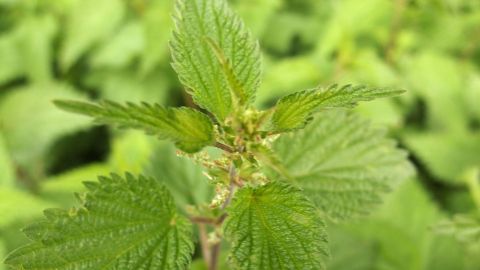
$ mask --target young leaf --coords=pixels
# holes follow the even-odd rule
[[[343,86],[333,85],[327,88],[318,88],[295,93],[287,96],[279,100],[276,106],[271,121],[271,130],[277,132],[289,131],[304,128],[315,112],[317,112],[321,109],[341,107],[353,107],[359,102],[372,100],[376,98],[389,97],[403,93],[405,91],[385,88],[369,88],[365,86],[357,86],[347,85]]]
[[[154,179],[142,177],[135,178],[128,173],[125,178],[115,175],[108,177],[99,177],[100,183],[85,183],[90,192],[86,194],[81,208],[66,210],[53,209],[45,211],[46,220],[39,222],[25,229],[25,233],[33,242],[16,250],[8,256],[5,263],[19,269],[86,269],[185,269],[190,262],[193,249],[191,224],[187,219],[177,214],[173,199],[168,191]]]
[[[177,0],[176,27],[171,44],[174,68],[177,72],[182,83],[188,88],[194,99],[198,104],[211,112],[221,121],[231,112],[232,94],[248,103],[253,102],[255,93],[260,81],[260,53],[258,45],[252,38],[250,34],[244,27],[241,21],[228,7],[225,0]]]
[[[324,264],[325,260],[328,255],[327,241],[325,227],[314,205],[301,194],[299,190],[284,183],[277,182],[254,188],[245,188],[238,191],[233,202],[228,211],[229,215],[225,222],[224,229],[226,238],[233,244],[230,257],[232,264],[240,269],[267,269],[271,270],[284,269],[325,269]]]
[[[196,110],[188,108],[165,108],[159,105],[150,105],[146,103],[139,105],[129,103],[125,106],[110,101],[106,101],[99,104],[95,104],[73,101],[55,101],[56,105],[65,110],[90,116],[95,118],[96,122],[103,124],[114,124],[124,128],[131,128],[144,130],[151,135],[156,135],[163,139],[169,139],[174,141],[177,147],[186,152],[195,152],[199,151],[204,147],[213,143],[214,139],[213,125],[210,119],[204,114]]]
[[[389,189],[390,185],[410,175],[412,171],[410,164],[406,160],[405,152],[396,148],[394,142],[385,138],[385,133],[381,130],[371,127],[369,123],[343,111],[334,110],[322,113],[319,118],[305,129],[292,134],[285,134],[274,143],[274,150],[288,172],[288,178],[294,180],[308,195],[317,206],[329,217],[334,220],[342,219],[368,212],[379,201],[382,194]]]

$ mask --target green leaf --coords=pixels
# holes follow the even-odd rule
[[[169,95],[169,91],[172,87],[171,82],[172,78],[167,75],[161,69],[157,69],[156,71],[144,76],[132,71],[130,68],[124,68],[113,71],[111,70],[105,70],[97,72],[92,72],[88,78],[90,87],[100,89],[102,98],[104,99],[122,103],[127,102],[139,102],[148,101],[152,103],[156,103],[165,104]]]
[[[476,214],[477,215],[457,215],[451,220],[445,220],[441,222],[437,225],[436,229],[438,233],[452,235],[456,237],[459,241],[467,243],[480,243],[480,215]]]
[[[118,32],[107,41],[103,43],[101,47],[97,49],[91,59],[91,65],[95,68],[119,68],[127,66],[140,54],[143,48],[143,43],[142,28],[139,22],[128,22]]]
[[[24,63],[25,71],[30,81],[38,83],[43,83],[51,81],[53,77],[52,63],[54,42],[58,29],[57,22],[53,16],[49,15],[44,15],[42,16],[29,16],[22,20],[18,30],[21,37],[19,44],[22,54],[22,63]]]
[[[279,100],[276,106],[271,121],[273,131],[289,131],[304,128],[311,119],[314,113],[322,109],[341,107],[353,107],[359,102],[372,100],[376,98],[389,97],[397,95],[404,92],[403,90],[390,89],[386,88],[369,88],[365,86],[357,86],[347,85],[343,86],[333,85],[327,88],[320,87],[312,90],[294,93]]]
[[[14,89],[5,95],[2,99],[0,105],[0,121],[6,145],[14,162],[26,168],[38,171],[44,162],[44,155],[50,154],[48,150],[56,140],[65,135],[88,127],[88,121],[81,116],[65,114],[54,107],[51,101],[55,98],[76,99],[81,99],[85,97],[79,94],[70,87],[60,84],[42,84],[19,89]]]
[[[331,245],[331,253],[336,255],[329,263],[328,270],[370,270],[375,269],[427,270],[478,269],[479,264],[474,260],[479,256],[471,256],[478,253],[472,253],[450,236],[435,234],[433,229],[443,216],[443,214],[432,199],[430,194],[423,187],[419,179],[409,179],[401,184],[385,202],[376,213],[366,218],[351,222],[329,226],[329,241]],[[472,268],[466,266],[471,263]],[[351,265],[354,260],[356,265]]]
[[[376,269],[400,269],[404,270],[426,269],[427,260],[438,260],[438,258],[430,258],[430,249],[432,245],[433,235],[429,229],[439,219],[439,212],[435,204],[430,198],[417,179],[410,179],[400,184],[382,206],[369,217],[351,222],[347,222],[333,226],[329,226],[329,237],[331,243],[332,253],[341,256],[346,253],[349,257],[343,263],[339,262],[337,257],[332,260],[328,266],[330,270],[351,269],[367,270]],[[348,265],[354,259],[356,268]],[[454,270],[463,268],[450,268]]]
[[[4,84],[21,76],[24,74],[25,69],[22,63],[21,51],[19,47],[20,41],[20,37],[19,31],[12,31],[7,33],[3,33],[0,37],[0,59],[2,59],[0,66],[0,84]]]
[[[230,259],[233,265],[240,269],[269,269],[273,270],[282,269],[325,269],[324,265],[328,252],[325,226],[315,206],[301,194],[299,190],[284,183],[275,182],[259,187],[250,187],[239,190],[236,194],[233,202],[228,211],[229,215],[224,226],[225,236],[232,244]]]
[[[115,124],[122,128],[131,128],[144,130],[148,134],[158,136],[163,139],[169,139],[174,141],[177,147],[186,152],[196,152],[200,150],[204,147],[213,143],[214,139],[213,125],[208,116],[196,110],[184,107],[180,108],[166,108],[158,104],[152,105],[145,103],[138,105],[129,102],[125,107],[113,101],[106,101],[96,104],[74,101],[55,101],[56,106],[68,111],[94,117],[97,123],[104,124]]]
[[[405,142],[410,151],[425,165],[432,175],[436,177],[441,181],[456,184],[463,184],[462,175],[470,169],[476,166],[480,166],[480,133],[460,132],[433,132],[414,133],[409,133],[405,134]]]
[[[253,40],[249,32],[245,30],[242,21],[227,7],[226,0],[177,0],[176,29],[171,43],[174,68],[177,72],[182,83],[188,88],[194,99],[198,104],[211,112],[222,122],[231,112],[232,93],[241,92],[247,103],[253,102],[256,91],[260,82],[260,53],[258,44]],[[232,85],[229,81],[225,66],[219,59],[218,51],[222,53],[231,68],[231,72],[242,89],[232,89]],[[218,50],[209,45],[207,39],[218,46]]]
[[[332,111],[324,112],[310,125],[306,129],[290,134],[285,134],[274,143],[274,150],[288,172],[288,178],[292,180],[305,191],[318,207],[329,217],[334,220],[342,219],[369,212],[391,185],[412,174],[412,168],[406,159],[406,153],[396,147],[394,142],[386,138],[383,130],[372,127],[368,122],[342,110],[334,110]]]
[[[66,32],[65,39],[62,45],[60,59],[62,68],[65,70],[69,69],[78,59],[95,45],[107,39],[118,26],[125,14],[126,10],[123,1],[119,0],[107,0],[103,1],[89,0],[76,1],[70,10],[66,22]]]
[[[185,157],[180,157],[175,154],[175,148],[171,145],[161,145],[153,149],[153,154],[147,166],[145,165],[144,174],[149,175],[157,179],[168,188],[174,197],[177,205],[183,212],[188,205],[199,205],[209,203],[213,196],[213,188],[210,184],[210,182],[204,174],[204,168]]]
[[[291,57],[273,61],[269,59],[268,64],[268,68],[266,68],[262,79],[262,83],[258,91],[256,103],[261,106],[270,105],[279,98],[297,91],[297,89],[306,89],[317,82],[325,79],[320,74],[324,72],[319,72],[320,66],[311,58],[310,54],[306,56]]]
[[[138,131],[134,131],[130,130],[113,139],[109,158],[108,162],[111,168],[115,172],[121,172],[128,171],[135,174],[141,173],[144,168],[148,165],[154,152],[154,146],[157,141],[150,137],[148,137]]]
[[[1,239],[0,242],[0,258],[4,258],[6,254],[6,250],[4,242]],[[2,263],[0,263],[0,270],[6,270],[6,266]]]
[[[234,8],[244,20],[246,24],[251,30],[255,36],[262,36],[265,31],[266,31],[272,17],[277,12],[278,8],[282,6],[282,0],[242,0],[240,1],[233,1]]]
[[[43,180],[39,193],[40,196],[46,200],[54,202],[58,205],[73,205],[76,201],[75,197],[72,196],[72,191],[83,192],[85,191],[85,187],[82,182],[86,179],[95,179],[97,175],[104,175],[109,173],[112,171],[110,167],[104,164],[94,163],[73,169],[61,174],[49,177]],[[123,173],[126,170],[122,170]]]
[[[5,263],[20,269],[122,269],[185,269],[190,262],[193,249],[191,224],[187,219],[177,214],[173,200],[169,192],[154,179],[142,177],[135,178],[128,173],[124,179],[117,175],[109,177],[99,177],[100,183],[93,182],[85,183],[89,191],[85,196],[81,208],[67,210],[53,209],[45,211],[46,220],[36,223],[25,229],[25,233],[33,242],[16,250],[8,256]]]
[[[426,123],[429,129],[453,131],[451,130],[462,130],[468,127],[468,119],[466,116],[468,113],[468,102],[462,98],[467,92],[468,86],[466,83],[468,80],[466,76],[467,71],[463,63],[457,61],[451,56],[447,54],[440,54],[433,50],[426,50],[408,61],[405,61],[404,72],[404,77],[409,83],[410,88],[426,103],[425,109]]]
[[[141,74],[144,75],[154,70],[159,64],[168,63],[169,59],[169,47],[168,45],[173,26],[173,23],[171,19],[171,13],[174,2],[174,0],[166,0],[164,1],[150,1],[145,8],[141,22],[144,35],[144,47],[141,60]]]
[[[13,163],[11,159],[10,154],[7,149],[6,146],[3,136],[2,132],[0,132],[0,187],[3,186],[13,186],[13,185],[15,181],[15,175]]]
[[[0,224],[0,230],[4,229],[7,226],[15,222],[22,222],[29,221],[33,218],[37,218],[42,210],[43,209],[56,206],[52,203],[47,201],[42,198],[29,193],[20,189],[9,187],[0,187],[0,211],[1,215]]]

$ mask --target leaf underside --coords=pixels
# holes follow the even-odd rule
[[[95,270],[100,269],[186,269],[193,253],[192,226],[187,219],[178,215],[172,198],[168,191],[155,180],[143,177],[135,178],[127,173],[125,178],[115,175],[108,177],[99,177],[100,183],[94,182],[85,183],[90,192],[86,194],[81,208],[66,210],[54,209],[45,211],[46,220],[37,223],[25,229],[25,233],[33,242],[16,250],[8,256],[5,263],[17,269]]]
[[[204,147],[212,144],[214,140],[214,136],[213,125],[208,116],[196,110],[184,107],[178,108],[166,108],[157,104],[151,105],[144,103],[140,105],[129,103],[125,106],[119,104],[111,101],[106,101],[96,104],[74,101],[56,101],[55,104],[62,109],[72,112],[94,117],[96,122],[100,124],[111,124],[119,126],[121,128],[130,128],[143,130],[148,134],[157,136],[163,139],[169,139],[173,141],[179,149],[190,153],[199,151]]]
[[[394,184],[412,174],[412,168],[406,159],[406,153],[396,147],[395,142],[386,138],[383,130],[372,127],[369,123],[350,113],[340,110],[334,110],[319,114],[318,118],[303,130],[290,134],[284,134],[274,144],[274,150],[277,156],[283,163],[290,177],[331,220],[339,220],[368,213],[380,200],[382,195]]]
[[[224,0],[178,0],[175,18],[176,26],[171,45],[174,68],[177,72],[182,83],[187,87],[196,103],[211,112],[221,121],[231,112],[232,94],[241,89],[241,94],[247,103],[252,103],[260,82],[261,68],[259,47],[238,17],[229,8]],[[223,56],[227,62],[222,63]],[[234,76],[234,83],[231,82]],[[231,87],[238,87],[236,90]]]
[[[228,209],[229,215],[225,222],[224,229],[226,239],[232,243],[230,261],[234,267],[240,269],[267,269],[271,270],[284,269],[325,269],[324,262],[328,255],[327,240],[325,227],[315,206],[301,194],[299,190],[284,183],[274,182],[261,187],[251,188],[245,188],[238,191],[232,204]]]
[[[312,119],[313,114],[322,109],[343,107],[350,108],[354,106],[361,101],[368,101],[376,98],[391,97],[402,93],[405,91],[385,88],[369,88],[363,85],[357,86],[347,85],[343,86],[333,85],[327,88],[320,87],[315,89],[295,93],[287,96],[279,100],[276,106],[270,123],[272,131],[289,131],[304,128],[308,122]]]

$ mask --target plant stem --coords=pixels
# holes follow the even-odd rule
[[[209,270],[217,270],[218,268],[218,261],[220,252],[221,244],[221,240],[219,240],[219,242],[214,244],[211,251],[210,263]]]
[[[216,142],[214,146],[225,151],[229,153],[233,153],[235,152],[233,148],[232,147],[219,142]]]
[[[209,246],[208,241],[208,237],[206,225],[202,223],[198,223],[200,238],[200,243],[203,257],[205,261],[205,263],[208,269],[211,269],[211,257],[212,257]]]
[[[190,217],[190,219],[193,223],[200,224],[206,224],[215,225],[217,222],[217,220],[212,218],[206,217],[196,216],[192,216],[194,217]]]
[[[221,249],[221,236],[217,233],[218,242],[214,243],[211,248],[208,252],[203,252],[205,260],[207,264],[209,270],[218,270],[218,262]],[[227,198],[221,207],[221,210],[225,210],[225,209],[230,203],[232,199],[236,184],[238,176],[234,165],[232,162],[229,169],[229,177],[230,183],[229,190],[229,194]],[[219,228],[223,223],[226,217],[227,217],[227,213],[223,213],[214,223],[215,229],[219,229]],[[200,225],[204,226],[203,224]]]
[[[229,194],[227,198],[223,204],[222,203],[221,209],[224,210],[230,203],[233,196],[233,194],[235,190],[235,185],[238,181],[237,180],[237,174],[235,168],[235,167],[232,163],[229,170],[230,185],[229,186]]]

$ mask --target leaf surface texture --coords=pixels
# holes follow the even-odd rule
[[[19,269],[93,270],[102,269],[185,269],[190,262],[193,249],[191,224],[187,219],[178,215],[172,197],[166,189],[153,179],[142,177],[136,178],[128,174],[125,178],[115,175],[108,177],[99,177],[100,182],[90,182],[85,184],[90,191],[86,194],[81,208],[66,210],[54,209],[45,211],[46,220],[36,223],[25,229],[25,233],[33,242],[16,250],[7,257],[6,263]]]
[[[343,86],[333,85],[327,88],[320,87],[315,89],[295,93],[287,96],[279,100],[277,104],[273,115],[271,121],[273,131],[289,131],[303,128],[311,119],[314,113],[322,109],[330,108],[347,107],[347,108],[355,106],[359,101],[368,101],[377,98],[388,97],[400,94],[403,90],[399,90],[384,88],[370,88],[362,85],[358,86],[347,85]]]
[[[298,189],[281,182],[275,182],[259,187],[242,189],[237,192],[234,200],[229,210],[229,215],[224,226],[226,238],[232,242],[230,258],[233,265],[240,269],[324,269],[324,261],[328,254],[325,227],[314,205],[300,193]]]
[[[214,139],[213,125],[208,116],[196,110],[184,107],[178,108],[166,108],[160,105],[152,105],[145,103],[138,105],[132,103],[128,103],[124,106],[112,101],[105,101],[97,105],[89,103],[73,101],[56,101],[56,105],[61,108],[68,111],[94,117],[99,124],[112,124],[117,125],[122,128],[130,128],[143,130],[148,134],[158,136],[163,139],[169,139],[175,142],[177,147],[186,152],[195,152],[199,151],[204,147],[213,143]]]
[[[291,179],[308,194],[318,207],[332,219],[336,220],[350,217],[369,212],[380,200],[382,195],[387,191],[391,185],[412,174],[412,168],[406,160],[406,153],[396,147],[395,142],[386,138],[383,130],[372,127],[370,123],[342,110],[336,110],[323,113],[305,129],[291,134],[284,134],[273,144],[276,154],[283,164]]]
[[[260,82],[260,52],[259,47],[238,17],[229,8],[224,0],[177,0],[176,27],[171,45],[172,49],[173,65],[182,83],[188,88],[194,99],[199,105],[211,112],[221,121],[231,112],[232,93],[240,93],[247,103],[253,102],[256,91]],[[223,56],[226,63],[221,62]],[[238,89],[232,89],[233,84]],[[212,48],[211,44],[217,45]],[[222,54],[220,58],[218,52]]]

